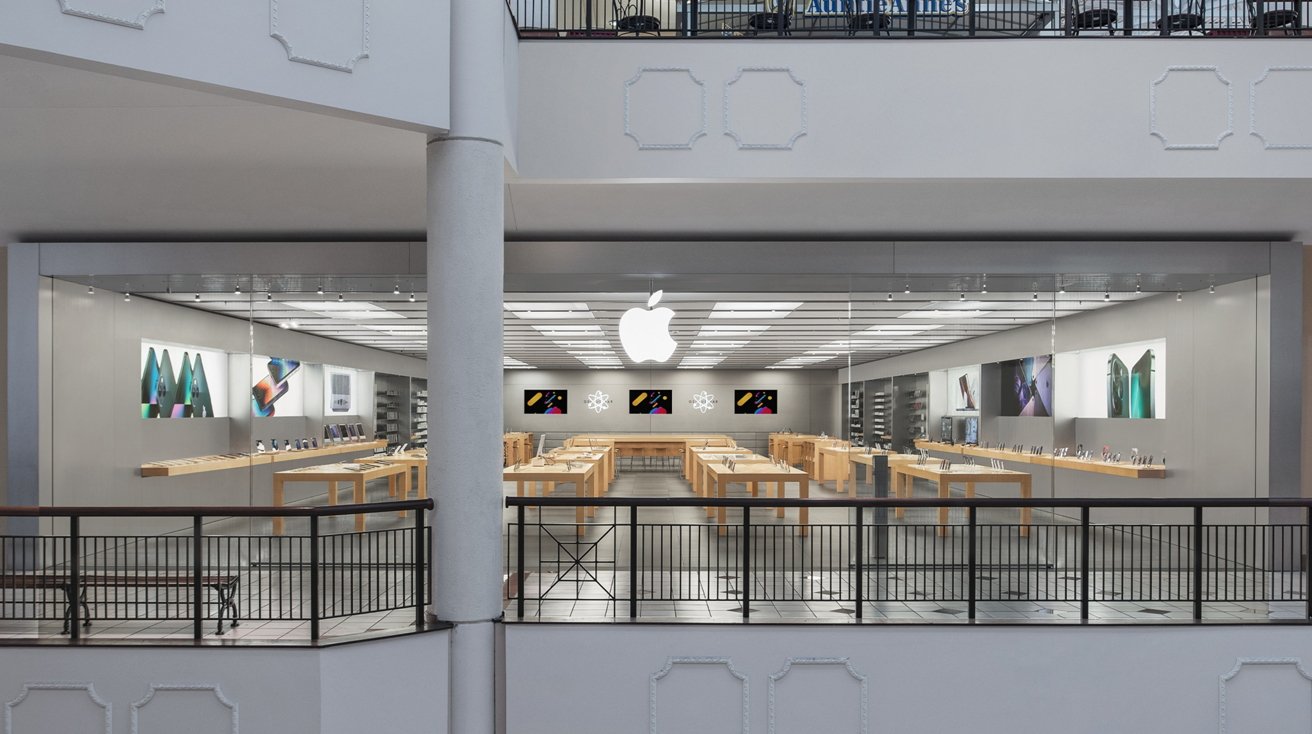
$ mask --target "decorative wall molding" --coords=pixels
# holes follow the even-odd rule
[[[669,657],[661,670],[651,674],[649,688],[649,734],[658,734],[657,723],[657,685],[659,681],[669,675],[676,665],[723,665],[733,677],[741,681],[742,696],[741,701],[741,734],[749,734],[749,685],[747,677],[735,669],[731,659],[726,657]]]
[[[1270,140],[1258,130],[1257,107],[1258,86],[1267,81],[1272,73],[1291,72],[1312,72],[1312,66],[1267,66],[1259,78],[1250,84],[1249,106],[1250,120],[1250,134],[1262,141],[1265,150],[1312,149],[1312,137],[1306,142],[1283,142]]]
[[[297,53],[285,30],[280,25],[279,0],[269,0],[270,20],[270,36],[281,43],[290,61],[302,63],[351,74],[358,62],[369,57],[371,25],[371,0],[360,0],[362,27],[361,40],[359,50],[352,55],[348,51],[346,60],[338,62]]]
[[[791,657],[786,659],[783,669],[769,675],[768,696],[768,730],[770,734],[776,734],[776,684],[788,674],[794,665],[827,666],[842,666],[848,674],[860,684],[860,734],[867,734],[869,729],[868,688],[867,676],[858,672],[851,666],[849,657]]]
[[[89,0],[59,0],[61,12],[67,15],[89,19],[144,31],[147,22],[153,15],[165,12],[165,0],[155,0],[147,7],[134,16],[130,17],[123,17],[88,9],[77,7]]]
[[[708,108],[707,93],[704,82],[696,78],[689,67],[641,67],[634,76],[624,83],[624,134],[636,141],[639,150],[690,150],[698,138],[707,135]],[[664,73],[685,74],[697,88],[700,99],[700,127],[692,131],[685,141],[644,142],[633,129],[631,115],[631,97],[635,86],[648,74],[662,74]]]
[[[217,684],[151,684],[144,698],[130,705],[130,734],[142,734],[139,730],[139,712],[152,701],[157,693],[173,691],[211,691],[218,702],[230,711],[230,734],[239,734],[238,704],[228,699]]]
[[[723,120],[724,134],[733,138],[739,149],[780,150],[791,150],[798,139],[807,134],[807,124],[808,116],[806,83],[796,77],[790,67],[751,66],[738,68],[734,77],[725,83],[723,98]],[[783,73],[800,91],[799,127],[793,131],[785,142],[754,142],[746,140],[742,134],[734,128],[731,113],[732,104],[731,89],[733,85],[739,82],[747,75],[756,73]]]
[[[1312,674],[1305,670],[1299,658],[1239,658],[1232,669],[1220,677],[1219,686],[1219,734],[1229,734],[1227,715],[1227,683],[1239,675],[1246,666],[1289,666],[1312,685]],[[1312,705],[1311,699],[1308,705]]]
[[[3,724],[3,734],[15,734],[12,720],[13,710],[25,700],[32,691],[84,691],[94,704],[103,710],[104,733],[112,734],[112,704],[104,700],[95,692],[93,684],[89,682],[73,681],[54,681],[52,682],[30,682],[24,684],[22,693],[15,699],[5,704]]]
[[[1220,74],[1217,66],[1169,66],[1150,86],[1150,135],[1158,137],[1166,150],[1218,150],[1222,140],[1233,134],[1233,85]],[[1214,142],[1171,142],[1168,138],[1167,132],[1160,129],[1158,118],[1158,91],[1160,86],[1166,82],[1176,72],[1186,73],[1211,72],[1224,87],[1226,96],[1226,128],[1218,133]]]

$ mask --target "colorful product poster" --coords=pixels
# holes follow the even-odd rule
[[[734,414],[745,414],[766,415],[777,414],[779,410],[777,390],[747,390],[735,389],[734,394]]]
[[[252,378],[256,381],[252,388],[252,415],[256,417],[289,416],[304,416],[304,404],[303,385],[300,372],[301,361],[284,357],[252,357]]]
[[[196,418],[225,417],[227,413],[226,384],[227,354],[192,346],[143,341],[141,351],[140,401],[142,418]]]
[[[568,411],[568,390],[540,389],[525,389],[524,394],[524,414],[566,415]]]
[[[654,389],[650,390],[629,390],[629,414],[672,414],[672,398],[671,391],[666,389]]]
[[[1001,398],[999,415],[1009,417],[1048,417],[1052,416],[1053,394],[1053,362],[1051,354],[1006,361],[999,363],[999,384]]]

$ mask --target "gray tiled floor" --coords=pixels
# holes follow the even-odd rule
[[[609,620],[629,617],[628,510],[602,508],[576,538],[573,508],[529,508],[525,548],[525,620]],[[809,536],[799,537],[795,508],[781,519],[765,509],[753,511],[754,544],[750,618],[757,621],[852,623],[856,598],[849,509],[812,509]],[[741,621],[739,511],[729,510],[726,534],[717,535],[701,507],[641,508],[639,523],[662,525],[640,533],[638,618],[647,621]],[[1036,511],[1030,538],[1019,538],[1016,509],[981,510],[976,575],[977,620],[1079,621],[1078,527],[1066,520]],[[887,539],[878,552],[869,552],[876,535],[869,536],[862,611],[864,620],[938,622],[966,619],[968,593],[965,534],[960,528],[943,539],[934,533],[937,511],[922,509],[888,521]],[[1156,622],[1193,619],[1188,550],[1142,534],[1157,532],[1140,526],[1132,532],[1112,527],[1094,535],[1090,579],[1090,620]],[[1259,567],[1221,563],[1203,577],[1210,598],[1235,600],[1204,603],[1204,621],[1304,620],[1303,574],[1265,572]],[[693,498],[689,486],[676,471],[623,471],[609,491],[612,496]],[[838,498],[832,486],[812,484],[811,498]],[[506,619],[518,619],[517,599],[508,598]],[[508,565],[508,597],[518,589]],[[964,510],[953,510],[950,523],[963,523]],[[506,510],[507,533],[513,531],[514,511]],[[935,496],[927,485],[916,490],[918,495]]]

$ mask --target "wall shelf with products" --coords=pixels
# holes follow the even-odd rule
[[[848,393],[848,405],[847,409],[848,417],[846,438],[855,445],[865,445],[864,390],[862,385],[853,385]]]
[[[428,400],[427,381],[422,379],[412,378],[410,382],[413,393],[411,401],[410,445],[415,448],[426,448],[428,428]]]

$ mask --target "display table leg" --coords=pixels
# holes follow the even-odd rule
[[[748,483],[748,488],[750,495],[755,499],[758,495],[758,483],[754,481]]]
[[[774,482],[775,486],[775,494],[776,498],[781,499],[785,497],[785,482],[782,481]],[[776,518],[785,518],[785,507],[780,506],[776,508]]]
[[[799,522],[801,526],[799,531],[800,535],[805,536],[809,535],[809,508],[804,506],[799,509]],[[809,481],[805,476],[799,479],[799,497],[802,499],[809,499]]]
[[[273,492],[272,499],[275,507],[284,507],[284,484],[281,477],[275,476],[273,479]],[[272,523],[273,534],[281,536],[284,532],[284,525],[285,519],[282,517],[274,517]]]
[[[897,471],[892,467],[890,467],[891,480],[891,486],[894,496],[898,498],[910,497],[913,479],[910,475]],[[894,515],[896,519],[904,519],[905,515],[905,507],[899,506],[895,508]]]
[[[409,467],[405,465],[404,471],[397,475],[400,487],[401,499],[404,500],[408,499],[411,487],[410,482],[411,473]],[[402,511],[397,514],[402,517],[406,516],[406,511]]]
[[[576,535],[580,536],[584,534],[585,530],[584,525],[588,508],[582,503],[576,505]],[[574,481],[576,492],[576,497],[580,500],[585,500],[587,493],[587,481],[583,478],[578,478]]]
[[[417,496],[420,499],[427,499],[428,495],[427,489],[426,470],[426,464],[421,463],[417,467],[417,477],[418,481]]]
[[[555,481],[547,481],[543,483],[541,495],[552,494],[555,490]]]
[[[938,526],[937,533],[939,537],[946,537],[948,533],[949,508],[945,506],[938,509]],[[950,498],[951,494],[949,478],[945,475],[939,478],[938,483],[938,495],[940,499],[945,499]]]
[[[726,535],[727,507],[721,506],[715,509],[719,535]],[[727,489],[727,476],[722,476],[717,479],[717,496],[722,499],[726,497]]]
[[[586,494],[593,498],[600,497],[601,493],[600,480],[601,482],[601,467],[597,466],[589,477],[585,477],[585,483],[589,488]],[[586,515],[589,519],[595,517],[597,506],[590,504],[586,508]]]
[[[1021,524],[1020,533],[1021,537],[1029,537],[1032,517],[1032,508],[1024,506],[1021,510]],[[1021,495],[1023,499],[1032,499],[1032,476],[1027,474],[1021,478]]]
[[[356,504],[364,504],[366,495],[365,490],[365,481],[363,477],[359,477],[354,482],[354,500]],[[365,517],[363,513],[357,513],[355,516],[355,532],[363,532],[365,529]]]

